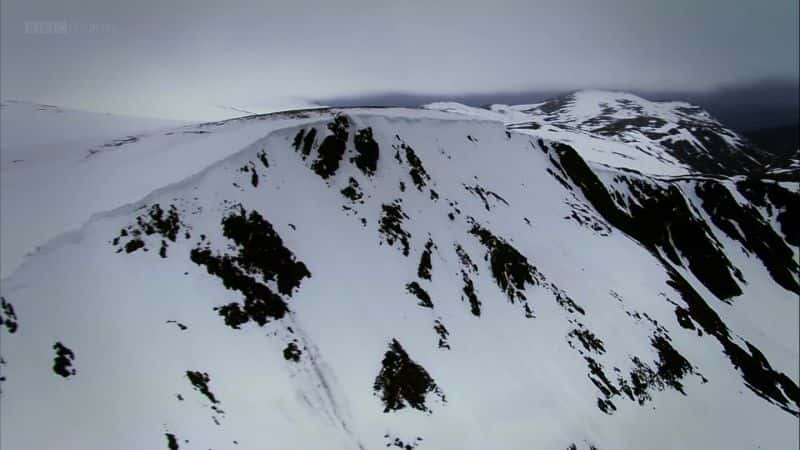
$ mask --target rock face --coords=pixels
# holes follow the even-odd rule
[[[52,240],[3,283],[0,316],[1,448],[365,449],[734,448],[797,448],[800,407],[798,356],[800,205],[797,183],[774,177],[747,143],[703,112],[684,104],[653,104],[626,94],[585,92],[542,104],[517,107],[319,110],[245,118],[140,137],[129,145],[157,147],[180,139],[209,140],[216,133],[247,134],[251,140],[193,176],[177,179],[134,203],[93,216],[82,228]]]
[[[396,340],[392,340],[382,362],[382,368],[375,380],[373,388],[380,397],[384,405],[385,413],[402,409],[407,406],[425,412],[431,412],[426,404],[429,394],[433,394],[443,401],[445,397],[432,378],[424,368],[412,360],[403,348]]]

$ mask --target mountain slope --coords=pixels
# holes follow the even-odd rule
[[[777,180],[790,181],[800,181],[800,148],[791,155],[785,158],[780,159],[767,167],[763,176]]]
[[[488,111],[480,108],[455,107],[451,104],[431,104],[427,108],[448,110],[465,114],[502,120],[512,128],[537,130],[537,134],[573,144],[588,159],[613,166],[636,169],[650,174],[679,175],[690,173],[719,174],[731,175],[749,173],[760,168],[764,163],[772,160],[772,156],[756,148],[744,138],[721,124],[708,113],[696,106],[683,102],[653,102],[628,93],[588,90],[556,98],[539,104],[510,106],[494,104]]]
[[[788,158],[793,156],[800,148],[800,125],[795,124],[786,126],[776,127],[754,130],[746,133],[747,137],[757,145],[779,158]]]
[[[2,251],[0,266],[3,278],[9,275],[25,260],[27,254],[61,233],[79,226],[90,216],[139,199],[155,189],[194,174],[216,161],[264,136],[271,130],[285,125],[279,120],[264,120],[269,117],[296,117],[299,113],[254,116],[211,123],[182,125],[175,122],[91,113],[24,103],[7,103],[2,110],[3,141],[0,186],[0,244]]]
[[[587,132],[579,130],[555,140],[557,124],[520,128],[489,117],[478,119],[447,111],[390,109],[311,110],[293,115],[261,116],[191,129],[211,132],[151,136],[132,145],[163,141],[161,149],[190,148],[220,132],[204,168],[194,173],[185,153],[170,166],[174,177],[140,200],[94,216],[78,229],[50,241],[3,283],[1,447],[16,448],[408,448],[787,448],[798,446],[798,256],[797,183],[682,173],[682,177],[653,176],[593,161],[572,139]],[[627,145],[592,131],[592,140]],[[136,147],[120,148],[136,160]]]

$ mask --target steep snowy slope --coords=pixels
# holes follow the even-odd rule
[[[24,103],[5,102],[0,114],[2,121],[2,166],[0,172],[0,245],[1,251],[0,266],[3,277],[8,276],[24,259],[25,255],[59,234],[79,226],[92,214],[135,201],[157,188],[182,179],[262,137],[271,130],[285,125],[279,120],[264,120],[268,114],[199,125],[187,125],[175,122],[91,113]],[[287,113],[277,116],[296,117],[303,113]]]
[[[2,276],[7,276],[17,267],[24,254],[57,235],[84,222],[89,214],[111,208],[120,203],[115,201],[102,203],[99,210],[92,208],[92,203],[110,189],[106,185],[115,178],[107,178],[108,169],[87,164],[87,156],[96,151],[136,141],[141,134],[183,126],[184,122],[94,113],[15,100],[3,100],[0,105],[0,227],[3,231],[0,238]],[[151,185],[131,199],[139,198],[156,187]]]
[[[79,229],[51,240],[2,284],[2,448],[330,449],[733,448],[796,448],[798,444],[798,285],[797,184],[740,177],[654,177],[593,162],[585,151],[554,139],[556,125],[518,129],[491,118],[475,119],[460,112],[390,109],[311,110],[300,114],[261,116],[152,135],[98,156],[139,164],[138,173],[160,188],[137,200],[127,200],[146,187],[137,183],[107,202],[131,203],[94,216]]]

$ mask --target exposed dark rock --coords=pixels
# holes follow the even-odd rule
[[[153,204],[146,215],[141,215],[137,217],[137,223],[140,229],[147,235],[158,234],[174,242],[176,239],[181,226],[180,218],[176,207],[171,204],[166,214],[159,204]]]
[[[597,398],[597,405],[600,410],[609,415],[616,411],[616,407],[613,402],[607,399]]]
[[[145,245],[144,241],[138,238],[130,240],[128,243],[127,242],[124,248],[126,252],[127,253],[131,253],[136,251],[137,250],[145,247]]]
[[[387,439],[386,447],[393,447],[398,448],[404,450],[414,450],[421,443],[423,439],[421,437],[417,437],[413,442],[407,442],[399,438],[395,437],[393,439],[387,434],[383,437]]]
[[[421,161],[412,148],[404,143],[402,143],[401,147],[405,152],[406,159],[409,165],[409,174],[411,177],[413,182],[420,192],[426,185],[430,178]]]
[[[693,323],[687,310],[684,308],[678,306],[675,310],[676,318],[680,326],[684,328],[694,330],[696,329]]]
[[[732,336],[722,320],[716,313],[682,276],[673,269],[668,268],[668,273],[670,277],[668,284],[678,292],[687,305],[686,311],[689,317],[707,333],[713,336],[719,341],[734,367],[738,368],[742,375],[746,386],[759,396],[796,416],[800,416],[800,388],[790,377],[783,373],[774,370],[761,352],[750,343],[746,343],[748,350],[744,349],[734,342]],[[795,409],[791,409],[791,402],[795,405]]]
[[[189,328],[185,325],[177,321],[173,320],[167,320],[166,323],[169,324],[174,324],[182,331],[184,331],[188,329]]]
[[[441,321],[437,319],[434,324],[434,329],[439,336],[438,347],[445,349],[450,349],[450,344],[449,346],[448,340],[449,332]]]
[[[761,260],[774,280],[783,287],[800,295],[800,286],[796,280],[800,271],[793,252],[775,232],[772,227],[763,221],[759,212],[751,206],[739,204],[724,185],[715,181],[697,182],[695,192],[702,201],[702,205],[710,217],[713,223],[732,239],[739,241],[747,250],[755,253]]]
[[[392,339],[388,350],[385,354],[382,363],[382,367],[374,383],[373,388],[376,394],[379,394],[384,405],[384,413],[402,409],[408,406],[423,412],[432,412],[426,404],[427,396],[432,393],[445,402],[445,397],[433,379],[424,368],[412,360],[397,340]]]
[[[178,211],[174,205],[170,205],[167,211],[164,211],[159,204],[154,204],[148,209],[146,213],[137,216],[135,225],[129,226],[127,230],[123,228],[120,232],[119,236],[113,239],[112,244],[118,246],[123,238],[130,238],[123,246],[117,249],[117,254],[124,250],[127,253],[132,253],[140,249],[148,250],[144,241],[143,236],[159,235],[175,243],[182,225]],[[162,239],[159,253],[162,258],[166,258],[166,252],[168,245],[166,241]]]
[[[408,292],[416,296],[419,300],[418,305],[424,307],[429,308],[433,308],[434,306],[430,297],[428,293],[415,281],[405,285]]]
[[[580,306],[568,295],[562,290],[555,285],[549,282],[549,287],[551,292],[554,296],[557,303],[565,310],[570,313],[578,313],[585,316],[585,310]]]
[[[752,178],[748,178],[736,183],[737,190],[754,205],[766,208],[770,215],[776,214],[778,222],[787,243],[796,247],[800,247],[800,192],[790,190],[777,183]]]
[[[304,160],[310,155],[312,148],[314,144],[317,132],[315,128],[311,128],[308,132],[303,139],[302,156]]]
[[[489,230],[478,225],[474,224],[470,232],[479,238],[480,242],[487,248],[487,257],[489,261],[493,276],[501,290],[505,292],[511,302],[518,300],[525,302],[526,298],[523,292],[526,288],[526,284],[537,285],[542,280],[542,276],[534,266],[530,264],[526,257],[519,253],[516,249],[503,239],[495,236]]]
[[[721,250],[708,227],[694,215],[679,189],[672,185],[665,187],[648,184],[644,180],[622,177],[628,184],[635,201],[628,204],[630,215],[618,207],[602,183],[572,147],[559,143],[552,143],[561,164],[571,180],[577,185],[599,213],[611,224],[635,239],[656,255],[660,248],[675,265],[683,265],[679,253],[688,260],[689,268],[700,281],[720,299],[726,300],[743,292],[730,273],[739,274]]]
[[[338,139],[334,136],[328,136],[323,141],[319,148],[319,159],[312,165],[312,169],[325,180],[334,174],[338,170],[341,159],[345,152],[346,148],[346,142]]]
[[[209,389],[208,384],[210,382],[210,378],[207,373],[196,371],[187,371],[186,373],[187,377],[194,388],[196,390],[205,396],[212,404],[216,404],[220,403],[215,396]]]
[[[251,306],[249,312],[242,309],[239,303],[234,302],[215,308],[219,315],[223,317],[225,324],[235,329],[239,329],[240,326],[248,322],[251,318],[249,314],[252,312],[254,320],[264,318],[264,325],[266,322],[266,317],[271,317],[277,319],[283,318],[288,308],[282,300],[279,302],[273,298],[268,301],[260,300],[252,302],[253,306]]]
[[[5,326],[7,330],[10,334],[14,334],[18,328],[18,320],[13,307],[11,303],[7,301],[4,297],[0,297],[0,327]]]
[[[597,405],[600,410],[607,414],[612,414],[617,408],[610,399],[620,394],[619,390],[608,378],[603,370],[602,365],[592,358],[584,355],[584,359],[589,367],[589,372],[588,376],[590,380],[598,389],[602,393],[603,398],[597,398]]]
[[[658,384],[657,374],[649,366],[645,364],[637,357],[633,357],[632,360],[634,367],[630,374],[630,385],[626,382],[621,384],[625,389],[626,394],[633,400],[637,401],[641,406],[647,402],[653,400],[649,392],[650,387]]]
[[[348,186],[340,191],[342,195],[349,199],[352,202],[360,201],[363,197],[363,192],[362,192],[358,182],[352,177],[349,178]]]
[[[165,433],[165,434],[167,441],[167,445],[169,450],[179,450],[179,447],[178,440],[174,434],[170,433]]]
[[[259,179],[257,172],[255,169],[253,169],[251,175],[251,184],[254,188],[258,187]]]
[[[601,236],[606,236],[610,235],[612,231],[610,226],[609,226],[600,218],[586,205],[581,202],[574,202],[569,200],[565,202],[571,207],[571,214],[564,218],[576,222],[580,225],[590,229],[595,233]]]
[[[467,300],[470,305],[470,310],[473,315],[479,317],[481,313],[481,303],[476,294],[473,282],[469,276],[469,273],[478,274],[478,267],[473,262],[469,255],[460,244],[454,244],[455,250],[462,266],[461,272],[463,284],[462,291],[462,301]]]
[[[662,336],[654,336],[651,340],[652,345],[657,351],[660,358],[657,365],[657,374],[661,381],[685,395],[682,384],[679,380],[689,373],[693,373],[693,369],[690,363],[676,350],[672,346],[669,341]]]
[[[719,125],[709,122],[699,122],[691,120],[680,120],[677,126],[683,129],[694,137],[695,143],[675,137],[658,136],[660,144],[667,148],[676,158],[698,172],[712,174],[733,175],[751,173],[760,170],[764,156],[761,151],[754,147],[746,145],[732,145],[722,136],[733,137],[731,133]],[[695,142],[703,143],[701,148]]]
[[[272,319],[281,319],[288,311],[288,307],[283,299],[272,291],[266,285],[259,283],[252,277],[244,275],[242,271],[236,267],[228,260],[216,261],[208,254],[193,251],[192,256],[193,261],[206,266],[211,274],[219,276],[229,289],[240,290],[245,296],[244,308],[238,303],[233,302],[216,309],[220,315],[224,317],[225,323],[235,329],[249,320],[252,320],[262,326]]]
[[[464,269],[472,273],[478,273],[478,268],[476,264],[474,264],[468,253],[467,253],[459,243],[454,245],[457,256],[458,256],[462,266]]]
[[[536,109],[544,113],[549,114],[557,113],[567,106],[573,99],[572,95],[567,95],[555,98],[554,98],[542,104],[537,106]]]
[[[236,243],[238,253],[230,255],[226,254],[213,254],[209,248],[196,248],[191,251],[191,260],[197,264],[205,266],[209,273],[220,278],[226,288],[241,292],[245,298],[243,307],[235,302],[217,308],[219,314],[224,317],[227,325],[237,328],[251,319],[263,327],[270,319],[281,319],[288,311],[287,303],[265,283],[274,281],[280,294],[290,296],[304,278],[312,276],[304,263],[296,260],[292,252],[284,246],[283,242],[271,225],[255,210],[248,215],[242,207],[239,214],[234,213],[222,219],[223,235]]]
[[[606,136],[614,136],[625,131],[628,127],[639,128],[660,128],[667,124],[667,122],[660,118],[643,115],[630,118],[615,118],[603,125],[602,127],[593,129],[592,132]]]
[[[470,305],[470,311],[474,316],[479,317],[481,313],[481,303],[476,294],[473,282],[465,270],[461,270],[462,278],[464,284],[462,290],[462,300],[466,299]]]
[[[53,345],[53,349],[56,351],[56,355],[54,359],[54,363],[52,368],[55,373],[65,378],[76,374],[76,370],[72,366],[75,356],[73,351],[65,346],[61,342],[57,342]]]
[[[301,129],[294,137],[292,146],[294,147],[295,151],[299,151],[301,147],[303,140],[305,132],[305,129]]]
[[[580,327],[572,330],[567,336],[577,338],[585,349],[590,352],[601,354],[605,353],[605,348],[603,342],[598,338],[590,330]]]
[[[284,358],[288,361],[299,362],[302,352],[298,346],[294,342],[290,342],[287,346],[283,351]]]
[[[365,175],[372,176],[377,169],[377,164],[379,157],[379,144],[374,140],[372,128],[368,127],[357,131],[354,139],[355,149],[358,155],[351,159],[355,164]]]
[[[235,329],[251,319],[261,326],[265,325],[270,319],[281,319],[288,311],[288,307],[283,299],[272,291],[267,285],[260,283],[253,277],[246,275],[244,271],[236,265],[236,258],[229,256],[215,256],[207,249],[193,249],[191,255],[191,260],[197,264],[206,266],[208,272],[221,278],[226,288],[240,291],[245,296],[244,309],[237,303],[233,302],[221,307],[216,308],[219,314],[224,317],[225,323]]]
[[[583,355],[589,369],[589,378],[602,395],[597,402],[597,407],[607,414],[611,414],[617,409],[611,399],[624,396],[642,405],[652,400],[651,391],[662,391],[668,388],[674,389],[685,395],[681,381],[687,374],[694,374],[700,377],[703,382],[707,381],[702,375],[698,374],[691,365],[671,344],[664,328],[657,327],[655,333],[651,339],[651,344],[656,351],[659,359],[655,362],[655,370],[635,355],[631,359],[633,366],[628,379],[622,376],[618,367],[613,369],[618,373],[616,384],[606,375],[602,365],[592,357],[585,355],[583,351],[579,349],[579,353]],[[586,351],[597,354],[601,354],[605,352],[604,344],[578,322],[578,327],[569,334],[570,337],[578,338]],[[570,346],[575,348],[571,341]]]
[[[488,190],[477,184],[474,187],[472,186],[463,185],[466,190],[472,194],[480,198],[482,201],[486,210],[490,212],[494,205],[490,202],[490,198],[496,202],[500,202],[508,206],[509,204],[504,198],[494,192]]]
[[[707,225],[693,214],[678,188],[673,185],[661,191],[640,182],[639,189],[632,189],[641,207],[630,204],[632,223],[628,228],[640,242],[652,248],[661,248],[674,265],[683,265],[678,253],[688,260],[688,268],[706,287],[720,299],[725,300],[741,294],[741,290],[731,274],[741,279],[738,269],[734,268],[723,252]],[[631,187],[636,185],[629,183]]]
[[[432,271],[431,255],[434,244],[430,238],[425,245],[425,248],[421,256],[417,272],[419,277],[422,279],[431,280],[431,269]]]
[[[271,224],[256,211],[251,211],[248,216],[242,207],[240,214],[232,214],[223,219],[223,235],[232,240],[239,246],[239,254],[236,262],[249,273],[258,273],[266,280],[277,282],[278,289],[281,294],[290,295],[299,286],[302,279],[311,276],[304,263],[296,260],[294,255],[289,249],[285,247],[282,240]]]
[[[402,227],[403,223],[408,217],[402,210],[399,199],[394,202],[393,204],[382,204],[382,215],[379,224],[379,231],[384,237],[389,246],[394,245],[395,240],[401,244],[404,256],[408,256],[410,247],[409,242],[411,235]]]
[[[328,128],[333,134],[326,137],[320,145],[318,149],[319,158],[312,164],[312,168],[321,178],[326,179],[333,175],[338,169],[342,158],[346,150],[346,143],[348,136],[348,131],[349,124],[347,118],[341,115],[337,115],[332,122],[328,124]]]
[[[257,158],[261,161],[265,168],[269,168],[269,164],[266,153],[265,151],[261,151],[257,153]]]

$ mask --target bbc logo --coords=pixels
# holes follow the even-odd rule
[[[45,35],[60,34],[68,34],[68,23],[65,21],[35,21],[33,22],[25,22],[25,34],[41,34]]]
[[[26,34],[41,35],[56,35],[79,34],[110,33],[115,31],[115,26],[111,24],[96,24],[74,23],[66,21],[29,21],[24,23],[24,29]]]

